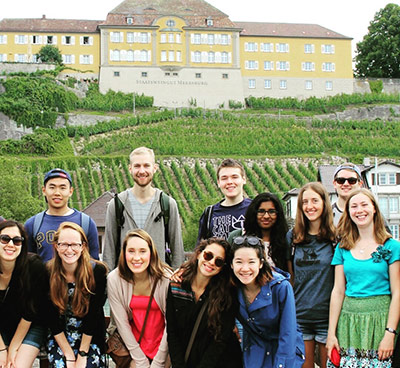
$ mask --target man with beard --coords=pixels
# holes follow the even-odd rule
[[[129,171],[134,181],[134,186],[120,193],[117,198],[109,202],[106,213],[105,236],[103,259],[108,265],[110,270],[114,269],[118,263],[119,251],[127,232],[131,230],[142,229],[149,233],[155,243],[159,257],[162,261],[166,261],[166,252],[170,257],[172,267],[176,268],[180,266],[184,260],[184,253],[179,215],[176,202],[173,198],[169,197],[159,189],[152,186],[153,175],[158,169],[153,150],[145,147],[139,147],[131,152],[130,157]],[[118,206],[121,206],[121,212],[124,221],[117,220]],[[163,206],[163,197],[168,199],[167,206]],[[165,222],[168,215],[167,227]]]

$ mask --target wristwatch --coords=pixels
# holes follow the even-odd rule
[[[82,351],[84,350],[80,350],[79,349],[78,354],[83,357],[87,357],[88,356],[88,352]]]

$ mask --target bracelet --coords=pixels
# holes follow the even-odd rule
[[[73,359],[73,360],[66,359],[66,362],[74,362],[77,360]]]
[[[3,348],[5,349],[0,349],[0,352],[6,351],[7,349],[7,347]]]
[[[386,327],[385,330],[396,335],[398,334],[396,330],[389,327]]]

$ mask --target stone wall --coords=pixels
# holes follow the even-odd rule
[[[370,78],[368,79],[354,79],[353,88],[354,86],[354,93],[369,93],[371,92],[368,80],[372,81],[381,80],[383,83],[383,92],[386,93],[400,93],[400,79],[377,78]]]
[[[33,133],[31,128],[25,128],[22,126],[18,127],[17,123],[13,120],[11,119],[7,116],[0,112],[0,140],[13,139],[21,139],[24,135]]]
[[[94,125],[98,122],[117,120],[121,119],[118,117],[98,115],[80,114],[73,114],[69,113],[68,116],[67,124],[71,126],[87,126]],[[59,115],[56,121],[56,128],[64,127],[66,125],[66,121],[63,115]]]
[[[40,70],[54,70],[56,66],[53,64],[31,63],[17,63],[7,62],[4,62],[0,63],[0,74],[4,73],[2,72],[9,73],[15,73],[20,72],[31,73]]]

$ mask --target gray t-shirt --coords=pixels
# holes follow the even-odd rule
[[[337,226],[340,219],[343,213],[338,207],[336,202],[332,205],[333,219],[334,225]]]
[[[327,322],[329,318],[329,311],[330,297],[334,281],[334,268],[331,263],[333,257],[334,249],[331,242],[319,242],[316,235],[307,235],[310,241],[307,243],[297,244],[296,247],[293,261],[294,277],[294,291],[296,302],[296,309],[297,319],[299,323],[306,322]]]
[[[154,200],[154,197],[145,203],[143,204],[139,202],[133,194],[132,191],[129,191],[129,199],[131,206],[134,219],[136,224],[138,228],[143,229],[149,213],[151,207]]]

